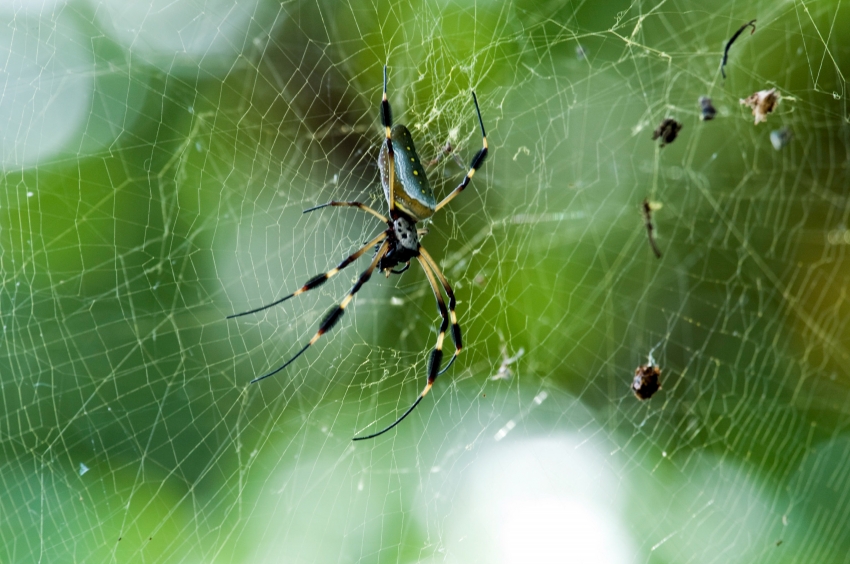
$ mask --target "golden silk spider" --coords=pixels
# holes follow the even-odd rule
[[[268,309],[302,293],[318,287],[377,245],[377,250],[370,264],[341,302],[327,313],[315,334],[304,347],[280,367],[250,381],[254,384],[283,370],[301,355],[323,335],[334,327],[355,295],[370,278],[376,269],[387,274],[401,274],[409,268],[410,261],[415,258],[420,264],[433,291],[442,320],[436,344],[429,358],[426,385],[412,405],[391,425],[375,433],[352,439],[361,440],[374,438],[394,428],[412,412],[431,389],[436,378],[450,367],[462,349],[461,332],[455,311],[456,299],[450,284],[434,260],[420,243],[416,223],[427,219],[446,205],[468,186],[473,176],[483,163],[488,153],[488,144],[482,117],[474,90],[472,95],[482,135],[482,147],[474,157],[462,182],[441,201],[437,203],[423,166],[417,154],[411,133],[404,124],[393,125],[390,106],[387,96],[387,69],[384,65],[382,100],[380,106],[380,115],[385,134],[378,160],[382,186],[389,210],[389,218],[358,201],[333,201],[305,210],[306,213],[330,206],[354,207],[373,215],[387,225],[386,229],[330,270],[312,278],[297,290],[264,306],[229,316],[228,319],[256,313]],[[450,323],[455,352],[445,367],[441,368],[444,338]],[[440,291],[440,285],[449,299],[448,309]],[[395,266],[406,265],[398,271]]]

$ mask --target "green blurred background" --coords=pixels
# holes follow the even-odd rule
[[[0,197],[0,392],[0,562],[850,562],[850,269],[850,163],[850,7],[838,1],[498,2],[276,2],[269,0],[17,0],[0,8],[0,152],[4,183]],[[409,126],[425,161],[449,142],[464,162],[481,146],[469,90],[477,92],[492,152],[470,188],[434,217],[423,240],[456,289],[465,351],[414,413],[395,430],[371,442],[350,442],[393,421],[419,394],[440,320],[426,278],[416,264],[402,277],[373,277],[337,328],[275,379],[248,384],[295,353],[368,262],[366,258],[316,291],[255,316],[226,321],[225,316],[270,302],[334,265],[381,229],[373,217],[345,209],[300,212],[330,199],[359,199],[385,211],[376,162],[381,135],[378,112],[384,63],[396,122]],[[638,402],[628,389],[635,369],[651,357],[662,369],[662,390],[648,402]],[[739,99],[775,86],[784,100],[758,127]],[[465,172],[451,157],[429,170],[438,198],[454,188]],[[645,197],[661,206],[653,215],[662,259],[652,256],[639,207]],[[662,150],[650,136],[665,116],[684,123],[679,139]],[[725,82],[718,72],[724,42],[753,17],[758,28],[731,47]],[[711,96],[719,116],[709,123],[699,120],[698,97]],[[769,133],[789,129],[791,142],[776,151]]]

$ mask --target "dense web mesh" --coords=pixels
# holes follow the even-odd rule
[[[0,420],[0,561],[560,562],[850,562],[850,337],[848,180],[850,9],[845,2],[535,2],[293,2],[214,0],[15,0],[0,7],[0,160],[0,278],[2,413]],[[481,142],[470,91],[477,91],[491,152],[469,188],[426,223],[422,241],[455,288],[465,350],[412,415],[393,431],[371,442],[350,441],[388,425],[413,402],[424,383],[428,355],[437,338],[439,315],[427,279],[416,263],[401,277],[372,276],[336,327],[275,378],[248,384],[296,354],[369,263],[371,252],[319,288],[251,317],[224,318],[280,298],[333,266],[382,230],[379,220],[353,209],[302,210],[332,200],[360,200],[386,214],[377,165],[382,65],[387,64],[394,121],[408,125],[427,169],[438,200],[459,184]],[[636,367],[651,361],[661,368],[662,390],[642,403],[629,390]],[[739,100],[774,87],[782,98],[761,125]],[[668,116],[683,124],[677,140],[662,148],[651,133]],[[757,30],[744,32],[730,49],[725,81],[718,72],[724,44],[740,26],[755,17]],[[661,259],[651,251],[640,207],[649,200]],[[700,121],[700,96],[711,97],[717,118]]]

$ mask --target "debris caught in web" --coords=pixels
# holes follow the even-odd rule
[[[652,140],[661,139],[661,147],[671,143],[676,139],[679,132],[683,128],[682,124],[671,118],[665,118],[653,133]]]
[[[713,105],[711,98],[704,96],[699,98],[699,103],[701,111],[700,119],[704,121],[708,121],[712,120],[716,117],[717,111]]]
[[[425,163],[428,168],[437,165],[446,155],[451,155],[455,163],[461,168],[466,168],[464,163],[454,150],[451,141],[447,141],[443,147],[440,150],[436,157]]]
[[[584,46],[580,45],[578,45],[575,49],[575,54],[577,59],[581,61],[586,60],[587,56],[588,56],[588,52]]]
[[[781,96],[777,93],[775,88],[768,90],[762,90],[755,93],[745,99],[739,99],[740,105],[745,105],[750,107],[755,118],[754,122],[756,125],[767,120],[767,114],[773,112],[779,104],[781,100]]]
[[[642,401],[649,399],[661,388],[660,379],[661,369],[653,363],[650,363],[639,366],[635,371],[635,375],[632,383],[631,388],[636,398]]]
[[[727,42],[725,46],[720,68],[723,78],[726,79],[725,67],[727,63],[729,51],[733,43],[734,43],[747,27],[752,27],[751,36],[756,30],[755,24],[756,20],[754,19],[741,26]]]
[[[647,197],[642,203],[641,207],[643,216],[649,239],[650,245],[657,258],[661,258],[662,254],[656,243],[654,235],[654,226],[652,222],[652,212],[657,209],[660,209],[661,204],[651,203]]]
[[[523,355],[525,353],[524,348],[520,348],[513,356],[508,357],[507,347],[503,342],[501,346],[501,352],[503,359],[496,373],[488,379],[493,380],[510,380],[513,375],[513,371],[510,367],[518,361]]]
[[[786,127],[780,128],[782,129],[775,130],[770,133],[770,140],[775,150],[779,151],[789,144],[793,136],[791,130]]]

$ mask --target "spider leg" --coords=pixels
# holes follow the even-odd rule
[[[312,278],[296,291],[273,302],[255,309],[231,315],[226,318],[229,319],[244,316],[268,309],[304,292],[315,288],[323,284],[341,270],[353,262],[375,245],[387,238],[387,231],[380,234],[341,262],[334,268],[324,273],[318,275]]]
[[[399,275],[403,273],[409,269],[410,267],[410,263],[408,260],[405,265],[402,269],[398,270],[393,269],[388,271],[388,273],[391,273]]]
[[[447,204],[456,196],[467,187],[476,171],[481,167],[488,153],[488,144],[486,134],[476,96],[473,90],[472,94],[481,130],[483,141],[483,146],[473,158],[471,162],[469,170],[462,182],[435,207],[435,212],[442,208]]]
[[[353,201],[346,202],[338,201],[332,201],[327,203],[304,210],[302,213],[308,213],[323,208],[331,206],[338,207],[355,207],[373,215],[382,221],[388,224],[388,219],[372,208],[359,202]]]
[[[387,95],[387,66],[384,65],[383,74],[383,90],[381,106],[381,120],[385,130],[386,142],[389,167],[389,204],[390,216],[395,210],[394,187],[395,176],[394,165],[394,154],[391,135],[392,119],[391,110]]]
[[[420,255],[418,259],[428,279],[436,298],[442,319],[442,322],[436,344],[429,359],[428,368],[428,377],[426,385],[413,404],[394,422],[382,430],[367,436],[358,437],[352,438],[355,441],[372,439],[387,432],[396,426],[408,416],[418,405],[431,389],[435,380],[440,373],[438,372],[442,358],[442,348],[449,321],[447,310],[435,278],[426,260]]]
[[[410,414],[418,405],[430,389],[432,384],[428,384],[425,389],[418,397],[414,403],[408,408],[406,412],[393,423],[384,429],[371,435],[353,438],[352,441],[358,441],[371,439],[381,435],[387,432],[396,426]]]
[[[455,353],[445,367],[437,374],[440,375],[447,371],[456,359],[462,349],[462,343],[461,330],[457,321],[456,310],[456,298],[452,289],[448,281],[431,256],[423,247],[420,247],[420,253],[430,268],[436,275],[440,281],[443,288],[449,299],[449,309],[452,326],[452,339],[455,345]],[[437,301],[442,301],[440,296]],[[435,295],[437,291],[435,287]]]
[[[367,269],[363,272],[355,284],[343,300],[335,307],[328,312],[321,323],[317,332],[305,346],[290,359],[278,368],[270,372],[252,380],[251,383],[255,383],[276,374],[284,369],[300,356],[322,336],[333,328],[342,316],[346,308],[350,303],[356,294],[371,277],[378,263],[388,250],[388,243],[385,241],[380,248]]]

